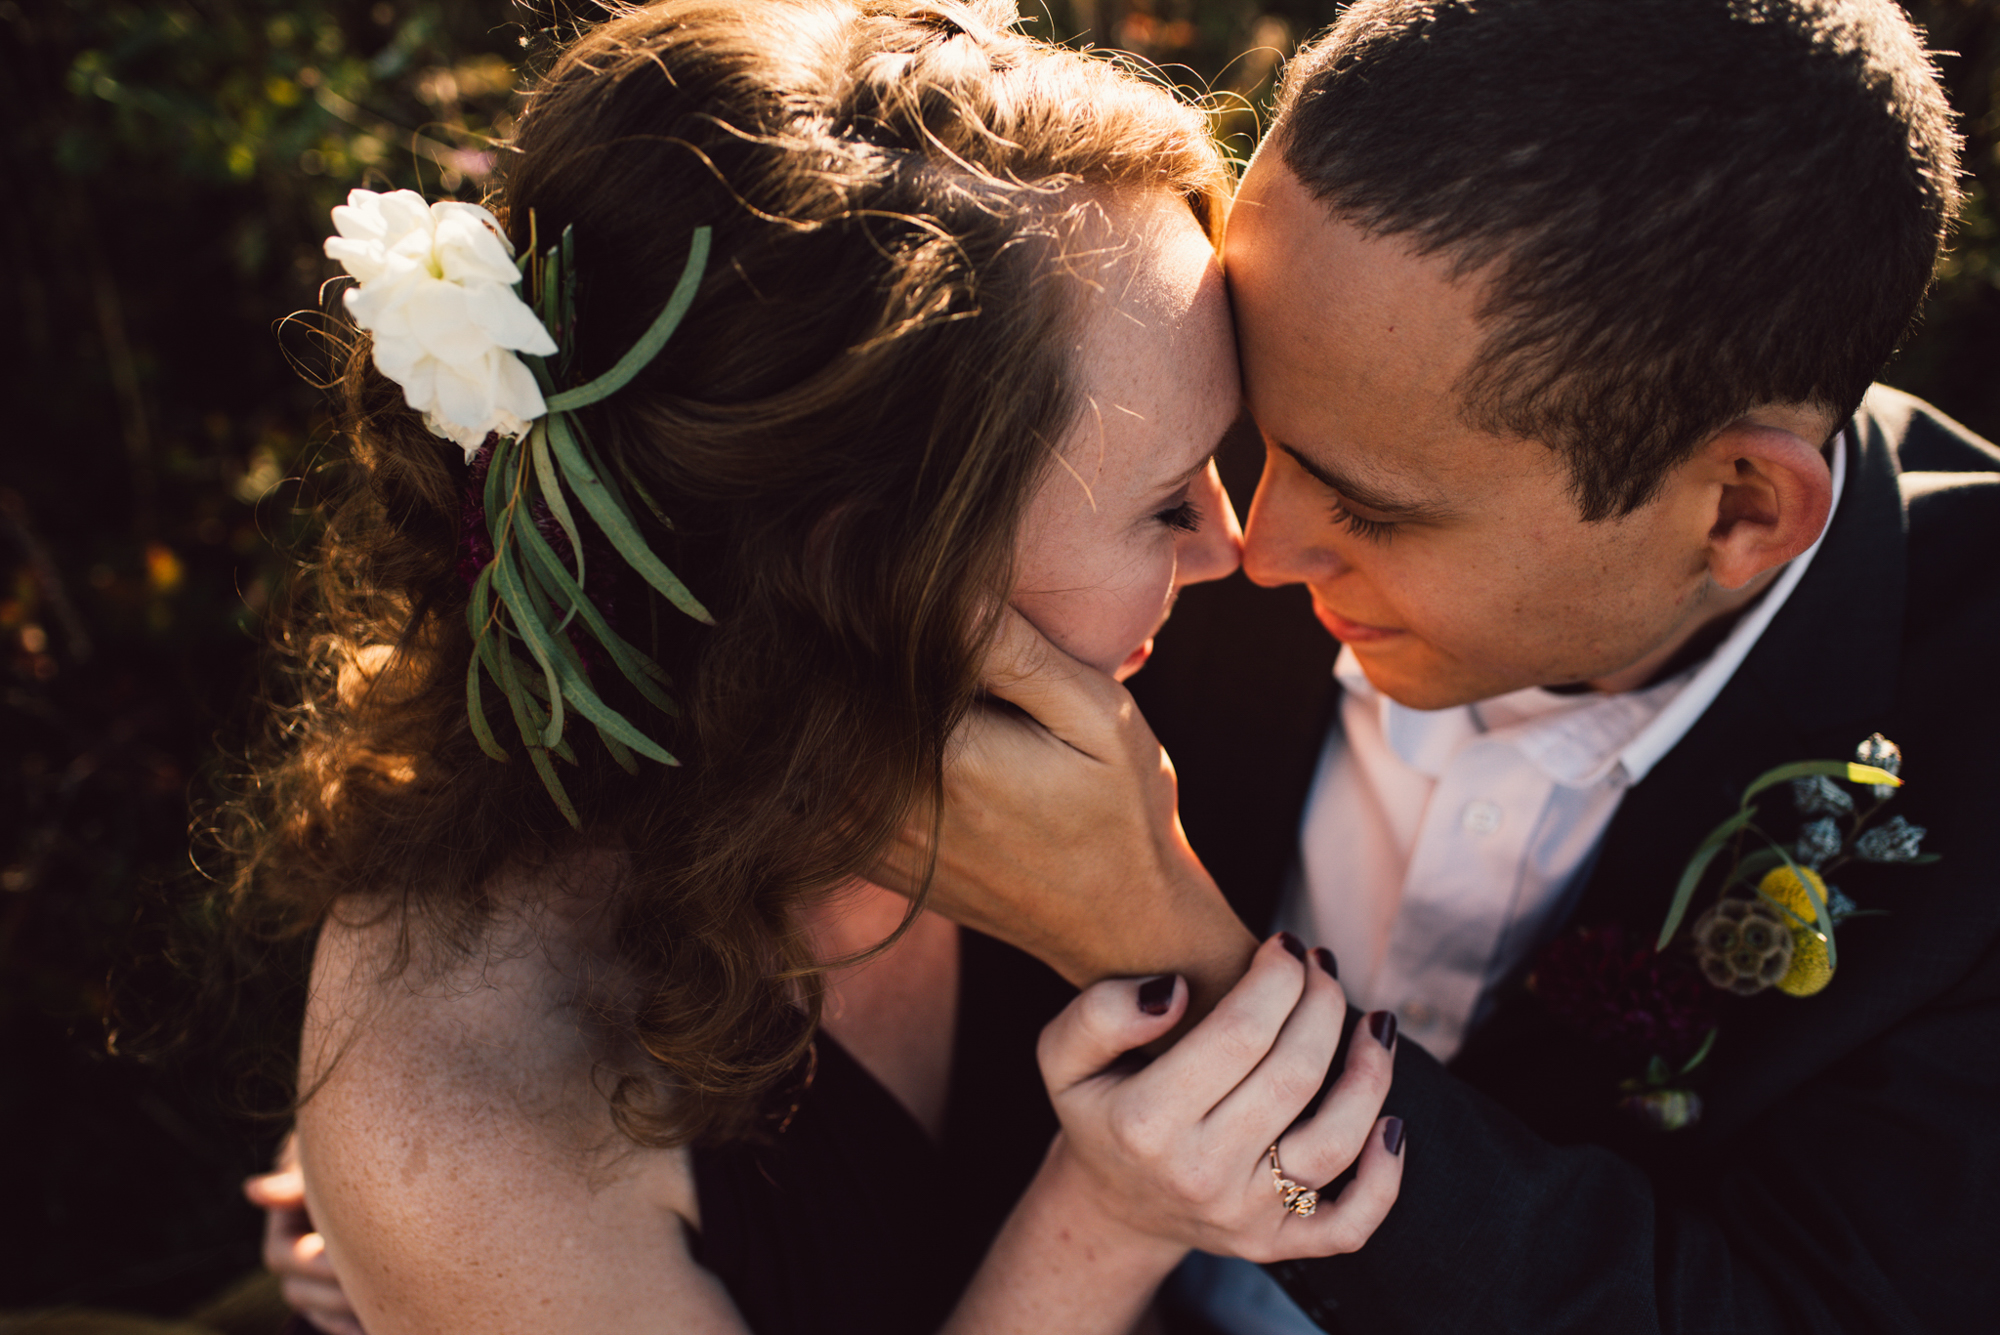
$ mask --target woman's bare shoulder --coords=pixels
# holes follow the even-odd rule
[[[686,1152],[637,1146],[619,1132],[604,1093],[604,1043],[591,1033],[584,999],[595,982],[590,922],[514,886],[465,950],[441,950],[384,901],[345,900],[323,927],[316,955],[301,1054],[300,1154],[313,1216],[367,1329],[511,1328],[520,1323],[551,1330],[543,1300],[622,1329],[643,1329],[658,1322],[623,1310],[643,1293],[679,1317],[673,1329],[736,1329],[727,1296],[690,1258],[685,1233],[700,1223]]]

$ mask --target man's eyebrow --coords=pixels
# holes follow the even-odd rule
[[[1431,502],[1403,500],[1386,495],[1336,472],[1310,458],[1287,442],[1274,442],[1302,469],[1345,501],[1387,517],[1399,520],[1434,520],[1449,514],[1448,508]]]

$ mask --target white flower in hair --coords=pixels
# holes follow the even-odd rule
[[[373,358],[379,370],[402,387],[409,407],[422,413],[429,430],[462,446],[469,461],[489,432],[518,436],[547,408],[533,374],[515,353],[553,355],[557,344],[514,288],[521,281],[509,245],[492,214],[481,207],[451,200],[428,205],[415,191],[376,192],[357,189],[331,215],[339,235],[326,240],[325,251],[360,282],[343,299],[356,324],[373,335]]]

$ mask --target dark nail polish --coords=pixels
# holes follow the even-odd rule
[[[1393,1049],[1396,1037],[1397,1021],[1393,1012],[1384,1010],[1371,1013],[1366,1019],[1370,1033],[1385,1049]]]
[[[1399,1156],[1403,1145],[1405,1128],[1403,1120],[1396,1117],[1386,1118],[1383,1130],[1383,1142],[1385,1147],[1392,1156]]]
[[[1286,950],[1301,962],[1305,961],[1307,954],[1306,948],[1301,940],[1289,931],[1281,931],[1279,935],[1280,942]]]
[[[1338,979],[1337,959],[1330,950],[1324,947],[1316,947],[1313,951],[1313,957],[1319,966],[1330,978]]]
[[[1142,983],[1138,991],[1138,1007],[1143,1013],[1153,1016],[1164,1015],[1170,1006],[1174,995],[1176,978],[1173,974],[1150,979]]]

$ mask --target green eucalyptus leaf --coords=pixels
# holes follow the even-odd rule
[[[475,581],[468,609],[468,618],[472,626],[476,655],[497,685],[504,681],[499,655],[505,651],[504,629],[492,604],[492,567],[489,563]]]
[[[551,718],[540,739],[539,745],[553,747],[560,743],[565,715],[564,684],[558,676],[557,655],[552,646],[533,596],[523,584],[511,558],[512,553],[503,549],[496,557],[494,565],[497,588],[503,600],[518,610],[513,621],[531,655],[544,674],[548,685]]]
[[[545,257],[541,269],[541,283],[536,302],[537,313],[544,327],[552,332],[559,326],[555,317],[559,314],[558,295],[560,277],[556,260],[556,251],[552,249]]]
[[[621,465],[618,471],[627,486],[631,488],[659,524],[671,532],[676,528],[664,509],[651,495],[630,469]],[[587,438],[585,444],[588,449]]]
[[[544,625],[532,620],[524,620],[518,625],[523,637],[538,662],[560,681],[560,694],[576,711],[637,752],[664,764],[675,765],[678,761],[601,700],[590,686],[579,667],[554,646]],[[504,571],[501,576],[504,593],[509,574]]]
[[[1738,811],[1711,831],[1690,859],[1683,872],[1656,943],[1656,949],[1664,950],[1671,941],[1686,913],[1695,890],[1707,868],[1731,836],[1748,824],[1755,814],[1754,809]]]
[[[553,767],[546,749],[530,745],[529,756],[550,795],[571,827],[581,830],[582,826],[580,817]]]
[[[622,505],[618,504],[607,490],[597,471],[584,459],[564,417],[554,416],[548,419],[550,445],[573,491],[623,558],[657,590],[684,613],[705,624],[714,624],[714,618],[650,549]]]
[[[712,229],[703,225],[694,230],[684,270],[666,304],[647,331],[612,368],[586,384],[563,392],[548,400],[549,414],[565,413],[597,402],[622,388],[653,360],[685,315],[695,297],[710,250]]]
[[[1701,1065],[1709,1055],[1719,1034],[1719,1028],[1711,1027],[1695,1054],[1679,1069],[1678,1076],[1685,1077]]]
[[[1778,784],[1788,782],[1793,779],[1822,775],[1846,779],[1850,776],[1851,763],[1846,761],[1819,760],[1795,762],[1776,767],[1761,774],[1747,787],[1743,795],[1741,805],[1746,807],[1755,795]]]
[[[569,542],[576,565],[575,581],[580,586],[587,583],[584,546],[562,490],[560,477],[548,452],[546,422],[538,421],[528,436],[528,451],[535,477],[545,503]]]
[[[545,401],[554,391],[554,377],[547,364],[547,360],[542,356],[526,353],[516,353],[529,368]]]
[[[559,327],[563,332],[563,348],[561,368],[566,377],[569,372],[574,345],[576,273],[574,265],[573,225],[566,225],[560,239],[560,258],[562,270],[559,317]]]
[[[504,546],[507,523],[507,509],[511,501],[518,442],[502,436],[496,442],[489,457],[483,495],[483,509],[489,537],[497,554]]]
[[[520,534],[520,546],[529,558],[528,567],[559,604],[566,603],[572,607],[624,677],[633,684],[649,702],[671,716],[679,715],[674,702],[653,683],[666,684],[669,679],[659,666],[618,635],[574,582],[541,535],[529,525]]]
[[[543,679],[535,674],[521,672],[512,654],[502,650],[503,686],[528,750],[553,753],[570,764],[576,764],[576,757],[566,740],[559,740],[553,748],[542,746],[540,739],[546,732],[549,715],[538,702],[538,697],[547,699],[547,689]]]
[[[600,740],[614,761],[628,774],[638,776],[639,768],[637,759],[631,750],[601,728],[597,729]]]
[[[485,716],[481,691],[481,678],[483,667],[480,654],[476,653],[469,658],[467,687],[468,719],[471,730],[482,750],[491,758],[504,762],[509,757],[495,737]]]

